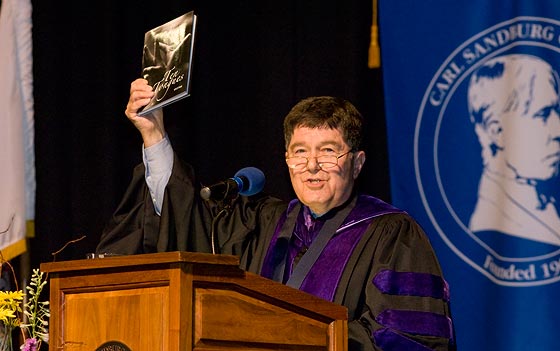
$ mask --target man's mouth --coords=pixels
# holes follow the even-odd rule
[[[547,155],[544,159],[544,162],[549,162],[558,163],[558,162],[560,159],[560,151],[555,153]]]

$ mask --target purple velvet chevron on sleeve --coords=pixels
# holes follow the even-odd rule
[[[385,310],[376,317],[378,323],[392,329],[396,329],[410,334],[423,335],[447,338],[451,338],[452,334],[451,323],[450,319],[446,316],[437,313],[416,311],[400,310]]]
[[[442,277],[427,273],[405,272],[398,272],[386,269],[377,273],[373,280],[373,284],[384,294],[428,297],[432,297],[446,301],[449,301],[449,288],[447,283]]]
[[[445,315],[432,312],[396,309],[386,309],[380,313],[375,318],[378,323],[384,327],[375,331],[372,336],[376,343],[384,350],[400,350],[429,351],[429,348],[407,337],[404,333],[432,337],[446,338],[453,342],[453,328],[451,319]],[[424,297],[429,298],[439,299],[447,303],[449,299],[449,288],[447,283],[442,277],[428,273],[398,272],[391,270],[380,270],[373,279],[372,283],[381,293],[390,295]]]

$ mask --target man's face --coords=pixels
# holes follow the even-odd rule
[[[552,84],[548,74],[535,75],[534,80],[527,80],[525,89],[521,90],[519,105],[511,111],[502,116],[502,145],[505,159],[507,164],[514,169],[517,175],[528,179],[547,180],[558,173],[560,158],[560,119],[558,101],[559,97]]]
[[[307,166],[302,169],[289,169],[292,185],[297,196],[302,203],[308,206],[316,214],[321,215],[333,208],[342,204],[350,197],[356,179],[365,160],[365,155],[363,151],[348,154],[339,158],[336,166],[328,169],[321,169],[316,159],[317,156],[328,155],[338,156],[351,150],[340,131],[336,129],[312,128],[300,127],[295,129],[286,153],[286,158],[294,156],[303,156],[308,158]]]

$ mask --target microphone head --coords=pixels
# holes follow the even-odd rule
[[[265,176],[263,172],[259,169],[254,167],[245,167],[247,168],[240,169],[235,175],[236,178],[241,178],[243,184],[240,188],[239,195],[249,196],[254,195],[260,192],[264,189],[265,181]]]

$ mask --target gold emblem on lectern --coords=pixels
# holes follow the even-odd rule
[[[96,351],[131,351],[131,349],[124,344],[120,342],[116,341],[110,341],[104,343],[95,350]]]

